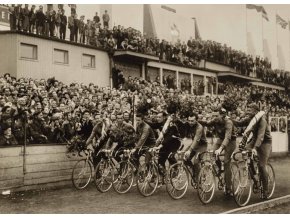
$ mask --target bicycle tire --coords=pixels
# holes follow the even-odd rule
[[[140,194],[146,197],[153,195],[157,188],[159,180],[159,173],[156,165],[151,164],[147,165],[146,163],[139,167],[137,174],[137,188]],[[151,188],[151,191],[146,192],[147,187],[148,188]]]
[[[234,172],[233,176],[232,177],[232,192],[234,196],[234,199],[237,205],[241,207],[246,206],[250,200],[252,192],[252,182],[250,173],[248,167],[247,163],[244,161],[243,161],[238,164],[238,170]],[[242,196],[243,193],[245,193],[245,196]],[[246,191],[246,192],[243,191],[247,190]]]
[[[72,177],[71,177],[73,185],[77,190],[80,190],[86,188],[90,182],[92,177],[92,171],[93,167],[92,162],[84,159],[82,160],[80,160],[74,165],[72,173]],[[79,171],[80,169],[80,173]]]
[[[126,161],[122,161],[121,163],[120,161],[120,167],[117,171],[116,176],[113,183],[113,187],[116,192],[120,194],[124,194],[128,192],[131,188],[133,184],[134,180],[134,167],[130,162]]]
[[[212,165],[210,164],[205,164],[207,165],[203,165],[199,172],[198,176],[197,185],[197,190],[198,196],[200,200],[203,204],[207,204],[211,202],[214,196],[215,192],[215,177],[212,169]],[[208,192],[209,196],[205,196]]]
[[[95,169],[94,178],[96,179],[94,179],[97,190],[101,192],[102,193],[109,191],[112,186],[114,179],[114,173],[112,172],[114,169],[114,168],[110,162],[109,160],[101,160],[98,164]]]
[[[267,199],[271,198],[273,196],[275,189],[276,185],[275,176],[275,172],[273,167],[269,162],[266,166],[267,173],[268,179],[268,192],[266,196]]]
[[[183,165],[179,163],[174,163],[176,164],[171,165],[168,171],[168,180],[169,180],[166,184],[166,189],[170,197],[176,200],[181,199],[186,193],[188,188],[189,180],[189,174],[186,167]],[[181,185],[181,182],[185,182],[183,183]],[[176,171],[177,169],[177,173]]]

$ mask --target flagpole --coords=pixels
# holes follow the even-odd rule
[[[263,58],[265,58],[264,44],[264,33],[263,20],[263,13],[261,13],[262,23],[262,46]]]
[[[245,10],[246,16],[246,39],[247,53],[249,53],[248,40],[248,26],[247,21],[248,23],[247,12],[247,5],[245,5],[245,8],[246,12]]]
[[[276,12],[276,24],[275,22],[276,30],[276,35],[277,49],[277,61],[279,61],[278,58],[278,38],[277,25],[277,10]],[[278,62],[277,64],[279,65]]]

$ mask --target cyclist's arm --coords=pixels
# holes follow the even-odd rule
[[[221,145],[222,148],[226,147],[229,143],[231,139],[233,128],[233,123],[228,120],[227,119],[225,126],[225,137]]]
[[[267,125],[267,123],[265,119],[261,119],[259,126],[259,128],[257,133],[256,140],[254,146],[255,147],[260,147],[262,142],[263,142],[264,137]]]
[[[212,126],[216,123],[216,119],[215,118],[208,121],[199,120],[198,122],[202,125],[205,126]]]
[[[196,148],[196,147],[200,141],[200,140],[202,136],[203,131],[203,127],[200,125],[199,124],[196,130],[195,136],[191,145],[189,148],[191,151]]]
[[[235,126],[240,127],[244,127],[248,125],[250,121],[248,118],[245,118],[239,121],[235,120],[232,120],[232,122],[233,122]]]

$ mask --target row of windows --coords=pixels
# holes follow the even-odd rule
[[[21,43],[20,50],[20,57],[24,59],[34,60],[38,60],[38,49],[37,45],[28,44],[24,43]],[[69,64],[69,52],[66,50],[65,50],[54,48],[54,53],[53,55],[54,59],[54,63],[59,64]],[[82,66],[85,67],[91,68],[95,68],[95,57],[94,55],[84,54],[82,56]]]

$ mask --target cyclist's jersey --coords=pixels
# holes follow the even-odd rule
[[[262,143],[267,142],[272,142],[272,138],[270,133],[270,129],[265,117],[264,115],[259,121],[259,122],[256,123],[253,128],[253,135],[252,139],[250,143],[255,143],[254,147],[260,147]]]
[[[192,139],[194,144],[193,145],[193,149],[194,149],[198,148],[202,146],[206,146],[207,144],[207,140],[206,138],[204,129],[202,125],[198,122],[197,123],[195,126],[191,127],[188,124],[188,129],[186,137]]]
[[[156,143],[156,139],[154,133],[152,129],[148,124],[143,121],[143,122],[138,125],[137,128],[136,132],[137,136],[136,148],[142,148],[144,146],[148,146],[150,147],[155,145]]]
[[[110,140],[109,145],[115,142],[118,144],[118,147],[127,146],[132,147],[132,145],[134,145],[136,138],[136,136],[135,131],[133,126],[124,122],[123,123],[119,125],[117,124],[113,124],[110,129]]]

